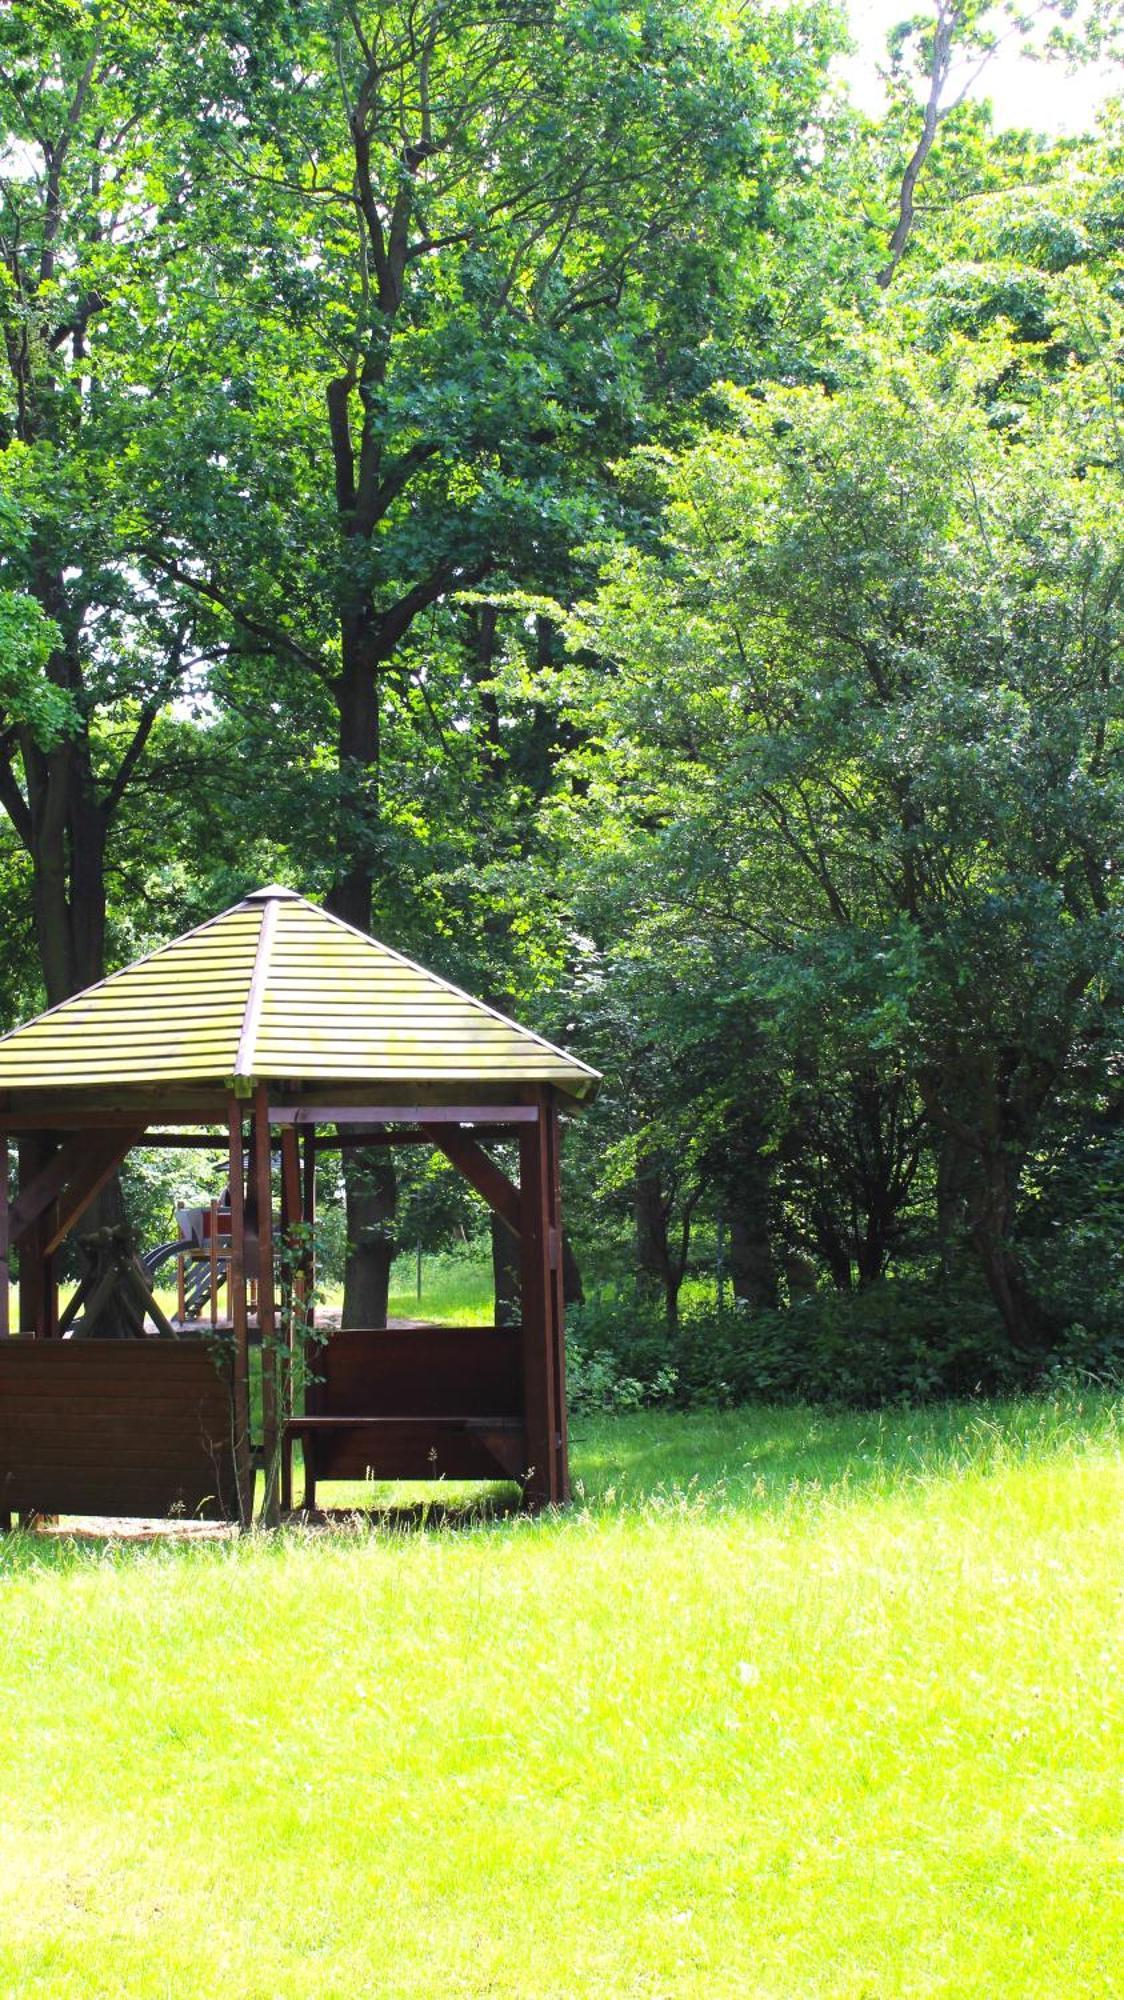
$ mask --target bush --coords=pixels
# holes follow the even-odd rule
[[[991,1301],[972,1286],[888,1279],[859,1293],[818,1293],[784,1310],[753,1312],[740,1307],[696,1306],[685,1313],[676,1337],[670,1336],[658,1307],[634,1295],[604,1292],[569,1314],[570,1366],[575,1408],[626,1408],[672,1400],[682,1407],[793,1401],[864,1407],[976,1393],[1004,1393],[1031,1383],[1027,1360],[1010,1349]],[[1073,1325],[1061,1339],[1046,1372],[1104,1380],[1124,1378],[1124,1331]]]

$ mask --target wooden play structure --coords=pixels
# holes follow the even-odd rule
[[[57,1514],[252,1518],[256,1469],[280,1466],[282,1505],[291,1505],[293,1448],[301,1446],[307,1506],[325,1479],[514,1479],[532,1508],[568,1499],[559,1180],[559,1113],[591,1098],[599,1080],[589,1067],[287,889],[271,887],[0,1040],[0,1519]],[[441,1151],[487,1201],[519,1243],[521,1308],[518,1326],[345,1329],[321,1340],[311,1310],[318,1154],[332,1147],[429,1144]],[[81,1239],[85,1273],[60,1309],[59,1250],[135,1146],[214,1149],[221,1142],[228,1158],[228,1203],[176,1239],[178,1313],[164,1316],[127,1232],[110,1227]],[[251,1422],[251,1342],[261,1346],[261,1414]],[[498,1141],[518,1148],[518,1184],[487,1150]],[[18,1329],[10,1329],[8,1259],[19,1256]],[[18,1142],[18,1187],[8,1191],[8,1136]]]

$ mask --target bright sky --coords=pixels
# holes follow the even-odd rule
[[[1085,69],[1069,76],[1061,65],[1021,59],[1013,48],[1001,49],[988,65],[972,95],[991,98],[997,125],[1030,127],[1050,134],[1067,135],[1091,128],[1099,105],[1109,96],[1124,89],[1124,67],[1115,64],[1100,70]],[[927,0],[849,0],[849,14],[858,52],[843,68],[855,97],[865,110],[875,113],[881,108],[881,94],[876,69],[884,57],[886,34],[896,23],[924,10]]]

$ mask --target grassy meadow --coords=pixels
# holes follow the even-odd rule
[[[733,2000],[733,1996],[1070,1996],[1120,1993],[1122,1459],[1119,1412],[1106,1397],[871,1417],[764,1411],[586,1421],[575,1438],[576,1505],[563,1517],[438,1527],[302,1530],[187,1546],[12,1536],[0,1553],[0,1994],[67,2000],[201,1996],[504,2000]]]
[[[441,1253],[424,1256],[422,1264],[422,1289],[419,1297],[415,1257],[412,1251],[398,1258],[393,1266],[387,1312],[392,1319],[423,1318],[436,1324],[453,1325],[486,1323],[493,1314],[492,1265],[486,1255],[469,1256]],[[156,1286],[156,1297],[165,1312],[173,1316],[178,1308],[174,1276],[169,1280],[165,1266],[164,1281]],[[343,1297],[342,1282],[324,1286],[320,1303],[328,1310],[340,1308]],[[18,1311],[13,1291],[13,1308]]]

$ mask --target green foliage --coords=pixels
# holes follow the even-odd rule
[[[952,104],[963,65],[983,62],[1003,24],[1068,60],[1114,47],[1119,8],[937,6],[895,28],[885,117],[861,119],[832,79],[845,21],[821,0],[736,9],[708,0],[472,6],[376,0],[133,7],[15,2],[0,17],[0,322],[0,898],[7,924],[0,1004],[12,1020],[277,876],[317,895],[605,1068],[602,1099],[567,1139],[568,1216],[590,1276],[638,1284],[672,1328],[702,1242],[724,1241],[728,1281],[757,1314],[825,1284],[864,1296],[892,1271],[926,1300],[940,1270],[957,1299],[974,1264],[1033,1369],[1079,1317],[1095,1346],[1119,1312],[1116,1193],[1098,1146],[1119,1094],[1121,490],[1120,118],[1064,142],[994,129],[983,103]],[[482,1210],[450,1171],[409,1155],[400,1172],[396,1228],[431,1254],[478,1230]],[[918,76],[935,90],[923,203],[885,264],[919,123]],[[170,1195],[142,1168],[127,1190],[149,1238]],[[327,1277],[343,1271],[345,1223],[326,1201]],[[955,1381],[955,1337],[937,1329],[938,1374]]]
[[[813,1190],[820,1160],[840,1142],[853,1164],[846,1195],[862,1219],[853,1248],[822,1202],[810,1211],[819,1251],[868,1282],[883,1269],[917,1170],[923,1122],[951,1155],[961,1217],[1012,1340],[1033,1349],[1046,1338],[1022,1292],[1012,1241],[1022,1179],[1050,1103],[1114,1045],[1119,1003],[1120,746],[1121,488],[1110,404],[1096,366],[1074,369],[1064,391],[1048,399],[1027,382],[1017,423],[993,426],[989,398],[1013,359],[1007,340],[981,337],[974,350],[931,360],[868,337],[834,393],[796,387],[731,398],[731,424],[674,461],[642,459],[640,473],[666,489],[663,549],[620,548],[606,564],[600,597],[570,620],[577,660],[607,655],[616,673],[574,665],[562,691],[569,715],[593,717],[592,739],[571,758],[569,810],[587,880],[593,792],[605,830],[593,863],[630,908],[628,932],[613,948],[617,971],[658,962],[673,996],[660,1021],[664,1063],[690,1049],[684,1096],[663,1109],[669,1133],[689,1109],[703,1134],[717,1107],[697,1090],[699,1042],[729,1086],[731,1049],[765,1039],[775,1146]]]
[[[978,1285],[884,1280],[850,1296],[824,1291],[781,1310],[755,1311],[694,1302],[683,1310],[673,1343],[660,1313],[642,1296],[608,1293],[596,1296],[568,1314],[568,1354],[572,1388],[579,1408],[626,1408],[673,1403],[685,1408],[789,1401],[865,1408],[974,1394],[1004,1393],[1041,1379],[1044,1364],[1051,1374],[1112,1383],[1124,1381],[1124,1348],[1118,1319],[1093,1329],[1075,1320],[1060,1336],[1048,1363],[1033,1366],[1008,1343],[992,1302]]]

